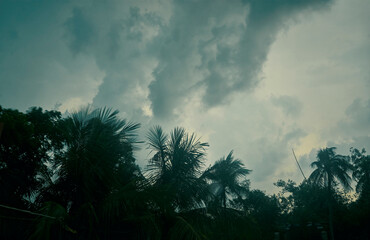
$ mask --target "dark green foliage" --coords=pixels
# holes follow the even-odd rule
[[[354,166],[353,177],[353,179],[357,182],[356,189],[357,193],[360,193],[360,198],[369,198],[370,196],[370,155],[365,155],[366,153],[365,149],[359,150],[355,148],[350,148],[351,154],[351,160]]]
[[[10,109],[4,109],[0,107],[0,120],[3,124],[3,131],[0,140],[0,200],[3,204],[9,202],[18,206],[24,206],[23,197],[30,198],[33,192],[38,186],[37,175],[38,171],[50,157],[49,155],[51,152],[56,153],[62,146],[57,124],[62,115],[58,112],[52,111],[47,111],[43,112],[41,108],[31,108],[27,113],[23,113]]]
[[[32,205],[31,203],[38,191],[43,185],[40,178],[45,169],[45,164],[57,155],[63,146],[62,142],[63,136],[59,123],[61,116],[60,112],[52,111],[44,111],[40,108],[32,108],[26,113],[22,113],[16,110],[0,108],[0,121],[3,127],[0,139],[0,203],[5,204],[24,209],[35,209],[36,206]],[[0,226],[8,231],[0,232],[0,238],[17,238],[26,234],[25,230],[17,231],[17,225],[14,221],[18,219],[27,226],[30,226],[31,221],[33,220],[32,216],[26,216],[4,209],[0,209],[0,215],[13,217],[13,221],[8,221],[0,218]]]
[[[276,195],[269,196],[262,191],[250,189],[250,182],[246,177],[252,171],[245,168],[241,160],[235,159],[232,151],[207,169],[203,169],[208,145],[182,128],[176,128],[169,134],[164,133],[161,127],[155,126],[148,132],[146,145],[152,150],[147,169],[143,172],[136,164],[134,154],[140,145],[137,134],[138,125],[119,118],[118,112],[107,108],[94,109],[87,107],[66,117],[55,111],[44,111],[40,108],[32,108],[26,113],[0,107],[0,239],[190,239],[274,239],[280,233],[280,239],[320,239],[323,231],[330,236],[335,234],[336,239],[369,239],[370,211],[370,159],[365,150],[351,149],[351,156],[335,155],[335,148],[321,149],[312,165],[315,169],[308,180],[298,184],[290,180],[286,181],[280,180],[274,184],[282,190]],[[356,183],[357,198],[351,196],[350,171]],[[332,234],[328,234],[331,225]]]
[[[300,224],[305,224],[309,222],[321,223],[322,224],[327,222],[328,206],[327,192],[325,188],[305,181],[298,186],[294,182],[290,180],[287,182],[280,180],[274,185],[282,188],[282,191],[278,194],[280,203],[283,210],[283,214],[286,216],[289,216],[289,220],[295,223]]]
[[[338,182],[343,186],[345,190],[351,190],[351,178],[348,172],[352,170],[352,165],[350,164],[348,156],[337,155],[334,150],[337,148],[332,147],[319,150],[317,157],[317,161],[312,162],[311,167],[316,168],[310,175],[309,180],[318,185],[324,186],[328,188],[328,191],[331,191],[335,184]]]
[[[242,184],[241,178],[244,177],[252,171],[244,168],[244,164],[238,159],[234,159],[232,150],[225,159],[225,156],[219,160],[211,167],[204,172],[203,178],[207,179],[211,181],[210,187],[213,200],[216,204],[225,208],[228,206],[228,196],[235,197],[240,197],[246,191],[248,186]]]
[[[348,172],[352,170],[352,165],[350,164],[348,156],[337,155],[335,152],[336,147],[332,147],[319,150],[317,154],[317,161],[312,162],[311,167],[317,168],[310,174],[309,181],[310,181],[319,186],[325,187],[327,190],[327,198],[329,214],[328,221],[329,219],[330,235],[333,240],[334,238],[334,227],[333,216],[334,212],[333,208],[334,200],[334,189],[335,185],[339,182],[343,187],[347,191],[352,189],[351,184],[351,178]]]
[[[204,180],[200,177],[205,155],[205,150],[208,145],[207,143],[202,143],[198,137],[194,134],[187,134],[183,128],[175,128],[168,137],[158,125],[149,131],[148,136],[148,145],[154,154],[150,161],[148,168],[148,174],[150,182],[152,182],[154,188],[165,196],[157,204],[161,211],[166,213],[181,210],[187,210],[195,208],[199,202],[206,189]]]

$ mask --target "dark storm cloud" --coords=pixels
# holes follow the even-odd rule
[[[73,58],[63,40],[63,23],[68,15],[69,4],[56,1],[0,1],[0,79],[1,83],[0,94],[0,103],[6,106],[19,108],[24,110],[33,105],[46,106],[50,108],[57,102],[76,96],[84,97],[85,93],[82,89],[86,89],[90,90],[92,86],[91,81],[87,80],[81,70],[88,70],[94,73],[90,65],[91,61],[84,59],[73,59]]]
[[[279,30],[287,25],[287,21],[303,10],[325,7],[331,0],[314,0],[246,1],[234,0],[226,2],[221,0],[206,0],[201,1],[111,1],[107,2],[89,1],[74,2],[44,1],[2,1],[0,29],[0,66],[2,82],[6,82],[9,92],[20,92],[18,88],[43,90],[42,96],[33,95],[38,91],[26,91],[27,98],[42,99],[50,98],[55,102],[63,97],[52,91],[51,86],[55,86],[57,90],[77,91],[67,86],[73,79],[77,70],[87,79],[99,71],[105,74],[94,101],[95,105],[109,105],[115,108],[128,109],[136,112],[143,107],[141,103],[145,101],[150,105],[155,116],[163,118],[172,116],[175,110],[195,94],[201,94],[203,105],[214,106],[227,102],[235,91],[252,90],[258,83],[257,75],[266,59],[269,48]],[[81,58],[89,59],[89,65],[83,65]],[[12,98],[2,91],[0,97]],[[136,90],[141,94],[134,94]],[[135,102],[128,105],[128,101]]]
[[[213,106],[225,103],[233,92],[254,88],[258,82],[257,75],[266,59],[270,46],[275,39],[277,33],[295,14],[307,9],[320,8],[328,5],[331,1],[316,0],[308,1],[283,0],[279,1],[231,1],[226,4],[222,1],[177,1],[174,5],[174,11],[169,25],[163,33],[159,36],[160,42],[159,66],[155,72],[155,81],[150,84],[150,97],[154,114],[168,116],[184,97],[195,88],[201,86],[205,88],[203,99],[204,105]],[[193,73],[198,71],[198,75]]]
[[[146,90],[150,81],[150,76],[155,64],[153,57],[146,45],[152,40],[156,30],[160,24],[160,19],[156,13],[149,10],[142,10],[133,2],[112,1],[108,2],[90,2],[75,8],[71,9],[71,17],[64,22],[66,40],[70,49],[74,54],[91,56],[95,61],[99,69],[104,72],[105,76],[97,94],[94,98],[94,105],[99,106],[107,105],[120,110],[136,117],[140,117],[143,113],[141,111],[142,103],[146,102],[146,97],[145,93],[139,93]]]
[[[87,48],[92,40],[94,36],[94,32],[92,24],[87,20],[80,8],[76,8],[74,9],[73,10],[73,16],[68,19],[65,24],[65,25],[67,29],[67,35],[70,49],[71,49],[74,54],[81,52]]]

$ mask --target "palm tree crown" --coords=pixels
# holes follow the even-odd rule
[[[233,151],[231,151],[226,158],[224,157],[217,161],[213,166],[206,170],[203,176],[207,179],[211,180],[213,183],[212,185],[214,189],[213,193],[218,200],[222,206],[226,208],[227,202],[227,195],[239,195],[244,189],[240,182],[240,178],[249,174],[251,170],[244,168],[244,164],[238,159],[234,159],[233,155]]]
[[[148,148],[151,149],[154,154],[152,158],[150,159],[148,167],[149,179],[158,187],[166,190],[166,194],[169,196],[171,204],[174,208],[180,208],[182,209],[191,207],[196,202],[196,198],[198,198],[203,185],[200,177],[206,149],[209,145],[200,141],[195,134],[187,134],[183,128],[176,127],[169,135],[164,133],[161,127],[155,125],[149,132],[147,136],[148,142]]]
[[[70,189],[60,189],[59,192],[72,192],[71,196],[66,196],[66,200],[71,202],[73,207],[78,207],[82,204],[88,202],[95,202],[104,198],[121,179],[122,168],[127,168],[135,165],[133,155],[133,151],[136,140],[136,131],[140,125],[135,123],[131,123],[118,118],[118,111],[113,111],[108,108],[93,109],[89,106],[79,111],[74,113],[70,117],[66,119],[66,151],[64,156],[56,160],[55,164],[59,170],[56,182],[56,186],[68,186]]]
[[[338,181],[343,186],[346,191],[352,189],[350,184],[351,182],[351,178],[348,172],[353,169],[347,156],[337,155],[335,152],[336,147],[330,147],[332,148],[327,148],[319,150],[317,156],[317,161],[311,162],[311,167],[316,168],[312,173],[309,178],[309,180],[319,185],[327,187],[331,191],[334,184]]]

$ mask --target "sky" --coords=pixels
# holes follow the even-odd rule
[[[0,105],[25,111],[32,106],[58,110],[63,113],[72,112],[88,104],[98,107],[107,106],[119,110],[122,117],[142,124],[140,135],[145,141],[145,133],[154,125],[160,125],[168,132],[176,126],[184,127],[210,144],[205,168],[233,150],[235,157],[241,160],[251,172],[251,187],[271,193],[278,191],[273,183],[280,179],[301,182],[302,178],[292,154],[293,148],[306,176],[311,173],[310,163],[315,160],[318,149],[335,145],[339,154],[349,154],[349,147],[370,149],[370,14],[370,1],[364,0],[143,0],[136,1],[122,0],[99,1],[95,0],[69,1],[37,0],[0,0]],[[136,154],[139,165],[144,169],[150,156],[142,144],[142,150]]]

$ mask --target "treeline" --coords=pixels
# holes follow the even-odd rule
[[[44,111],[40,108],[32,108],[25,113],[0,107],[0,239],[293,239],[369,239],[370,213],[370,156],[365,154],[365,150],[351,149],[349,156],[336,155],[335,148],[321,149],[312,163],[313,173],[299,185],[290,180],[273,183],[282,190],[271,196],[259,190],[250,189],[250,182],[247,177],[250,172],[231,152],[208,168],[204,166],[208,145],[195,135],[187,132],[182,128],[176,128],[168,134],[156,125],[145,136],[139,139],[138,132],[140,125],[120,118],[117,111],[106,108],[94,109],[87,107],[66,117],[57,111]],[[144,146],[151,150],[147,166],[143,171],[136,163],[134,152]],[[356,186],[355,191],[350,191],[352,186]]]

